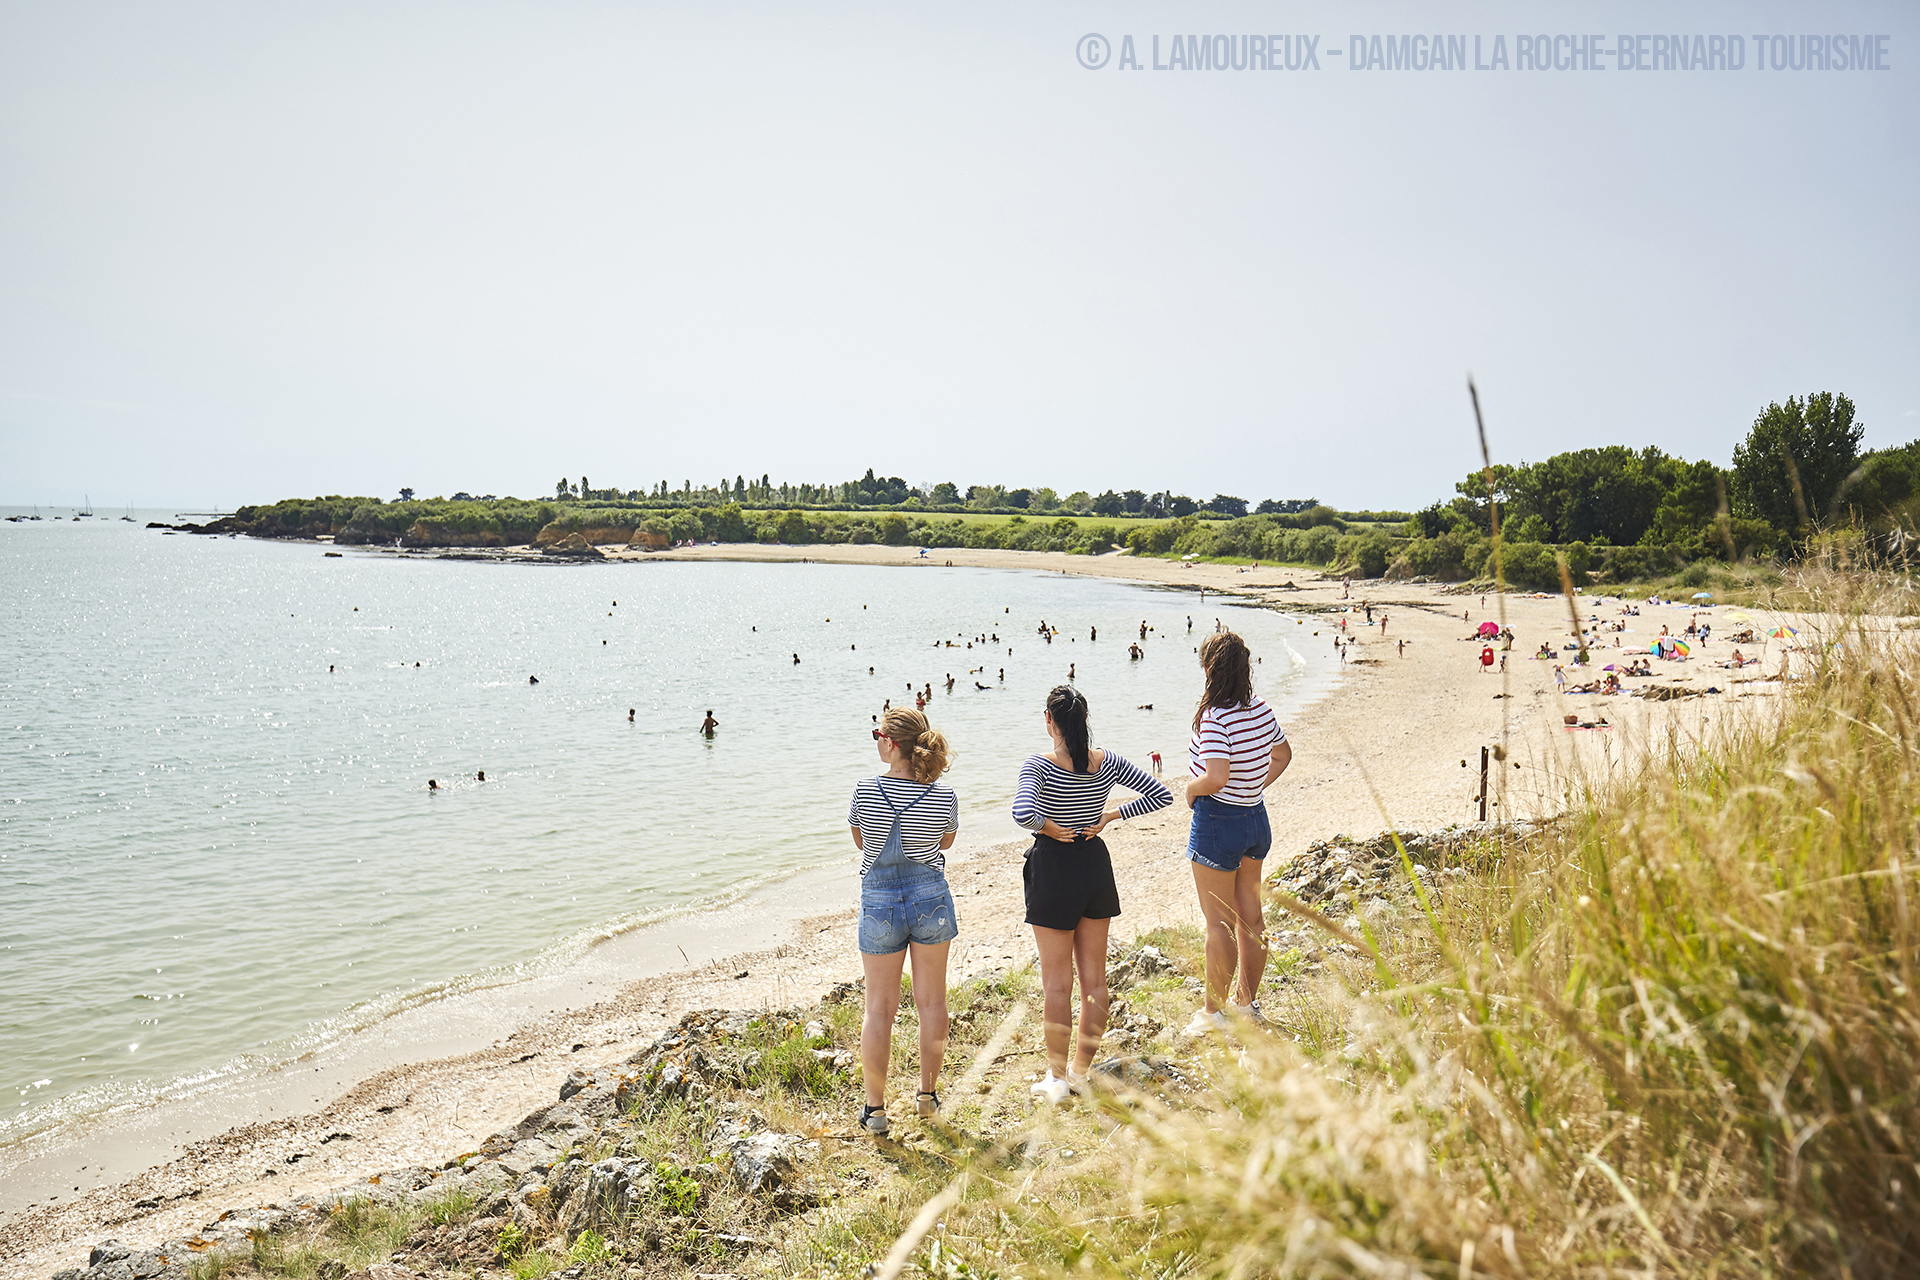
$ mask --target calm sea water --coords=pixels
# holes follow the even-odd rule
[[[1040,702],[1074,663],[1102,744],[1143,761],[1156,748],[1177,771],[1199,678],[1190,647],[1221,617],[1255,645],[1261,691],[1284,710],[1335,678],[1326,657],[1298,642],[1291,618],[1187,594],[1036,572],[710,563],[563,566],[436,562],[351,550],[334,560],[313,545],[165,535],[119,521],[0,525],[0,984],[0,1081],[16,1096],[0,1115],[0,1142],[165,1088],[282,1061],[424,999],[561,964],[604,934],[726,898],[761,880],[850,856],[844,817],[850,781],[875,767],[869,727],[883,700],[933,682],[932,718],[954,743],[964,832],[1003,832],[1018,761],[1044,742]],[[1143,619],[1155,628],[1141,663],[1126,655]],[[708,707],[722,724],[710,742],[695,730]],[[1035,633],[1043,618],[1064,631],[1050,646]]]

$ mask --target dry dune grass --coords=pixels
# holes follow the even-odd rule
[[[1332,980],[1272,1011],[1278,1035],[1248,1029],[1208,1049],[1213,1097],[1173,1110],[1142,1099],[1107,1104],[1116,1126],[1097,1159],[1051,1164],[1025,1176],[983,1166],[947,1214],[948,1240],[1000,1240],[1010,1247],[970,1261],[950,1247],[918,1263],[941,1274],[1097,1272],[1161,1276],[1911,1275],[1919,1272],[1920,998],[1915,989],[1916,744],[1920,715],[1915,643],[1858,591],[1828,598],[1822,635],[1802,634],[1804,676],[1785,699],[1620,791],[1583,790],[1557,826],[1479,851],[1470,874],[1429,895],[1417,877],[1397,922],[1355,914],[1343,926],[1368,947]]]

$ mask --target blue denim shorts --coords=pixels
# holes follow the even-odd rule
[[[862,884],[858,938],[859,951],[869,955],[892,955],[905,949],[909,942],[931,945],[952,941],[958,934],[955,902],[943,876],[937,875],[909,880],[887,879]]]
[[[1187,855],[1191,861],[1216,870],[1232,872],[1238,869],[1243,858],[1263,860],[1271,848],[1272,835],[1265,803],[1247,806],[1229,804],[1210,795],[1196,798],[1193,807]]]

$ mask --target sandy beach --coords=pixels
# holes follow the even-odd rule
[[[617,1062],[689,1008],[792,1008],[857,975],[852,856],[844,868],[762,889],[723,909],[640,930],[603,944],[567,974],[428,1005],[397,1017],[348,1044],[237,1089],[164,1104],[0,1151],[0,1277],[39,1277],[84,1262],[87,1245],[108,1235],[136,1244],[186,1233],[219,1208],[282,1201],[394,1166],[437,1164],[548,1101],[571,1065]],[[1778,684],[1718,666],[1734,647],[1718,637],[1685,662],[1655,662],[1656,676],[1628,683],[1720,692],[1665,701],[1556,693],[1552,663],[1528,658],[1545,640],[1558,649],[1570,632],[1566,600],[1468,595],[1430,584],[1356,582],[1345,600],[1341,581],[1306,571],[1038,553],[854,546],[790,547],[726,545],[609,558],[788,560],[904,565],[935,573],[944,563],[1107,577],[1194,590],[1194,644],[1213,626],[1199,593],[1230,593],[1298,614],[1296,646],[1331,645],[1344,617],[1351,646],[1339,685],[1287,722],[1294,764],[1268,795],[1276,837],[1274,868],[1318,839],[1474,821],[1481,748],[1506,745],[1490,784],[1490,817],[1519,820],[1558,813],[1572,779],[1615,777],[1707,736],[1718,718],[1741,714]],[[964,836],[949,873],[962,918],[953,977],[1029,962],[1034,953],[1020,898],[1020,842],[981,844]],[[1198,920],[1184,849],[1188,810],[1181,805],[1107,831],[1124,902],[1115,937]],[[1485,620],[1508,623],[1518,634],[1505,673],[1482,671],[1468,633]],[[1619,641],[1641,653],[1663,624],[1681,632],[1689,610],[1646,605]],[[1158,745],[1177,797],[1187,771],[1183,734]],[[1616,608],[1583,606],[1611,623]],[[1373,625],[1348,606],[1372,606]],[[1566,715],[1605,727],[1567,727]]]

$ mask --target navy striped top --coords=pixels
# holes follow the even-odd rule
[[[860,873],[864,878],[882,851],[898,810],[903,854],[906,858],[943,871],[944,854],[939,845],[945,836],[958,830],[957,797],[951,788],[939,783],[925,784],[909,779],[881,776],[860,779],[850,801],[848,824],[860,831],[862,854]]]
[[[1023,828],[1038,832],[1048,819],[1072,832],[1098,824],[1115,784],[1139,793],[1137,798],[1119,807],[1120,818],[1134,818],[1172,804],[1172,794],[1164,784],[1114,752],[1106,751],[1100,768],[1089,773],[1074,773],[1037,754],[1029,757],[1022,766],[1012,810],[1013,820]]]

